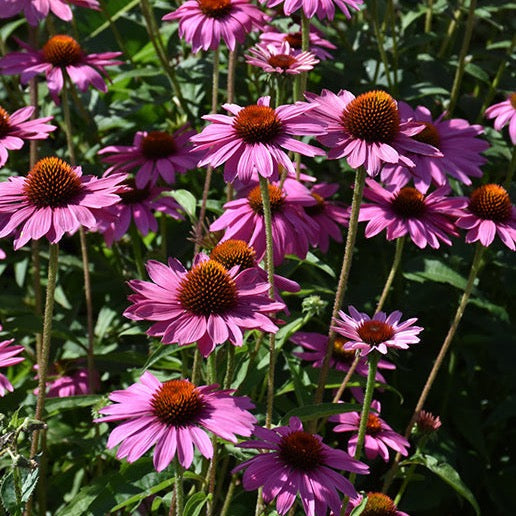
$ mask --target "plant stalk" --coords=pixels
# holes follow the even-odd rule
[[[390,289],[397,272],[400,264],[404,246],[406,238],[406,236],[402,236],[396,240],[396,246],[395,253],[392,265],[388,276],[381,295],[376,308],[376,313],[381,311],[389,294]]]

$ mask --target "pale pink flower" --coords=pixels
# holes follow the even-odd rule
[[[504,101],[493,105],[486,109],[485,116],[489,119],[495,118],[494,127],[498,132],[509,122],[509,134],[513,145],[516,145],[516,93],[513,93]]]
[[[11,346],[15,339],[10,339],[8,340],[0,341],[0,367],[6,367],[17,364],[23,361],[24,357],[17,356],[25,349],[20,345]],[[11,392],[13,391],[13,387],[6,376],[0,372],[0,397],[3,397],[7,391]],[[3,329],[0,325],[0,331]]]
[[[335,14],[335,7],[338,7],[345,15],[349,19],[351,16],[350,8],[358,11],[364,0],[260,0],[261,3],[265,3],[267,7],[274,7],[282,3],[284,13],[289,16],[296,11],[302,8],[307,18],[311,18],[316,17],[320,20],[328,19],[333,21]]]

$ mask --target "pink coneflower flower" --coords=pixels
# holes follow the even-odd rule
[[[317,137],[318,141],[331,148],[328,154],[329,159],[346,158],[350,167],[355,169],[363,165],[370,176],[376,176],[386,163],[402,164],[411,167],[416,164],[406,156],[410,154],[423,154],[429,156],[443,156],[438,149],[411,138],[424,129],[424,125],[412,122],[401,122],[397,102],[386,92],[378,90],[368,92],[355,97],[350,91],[342,90],[336,95],[328,90],[323,90],[320,96],[310,93],[305,94],[306,98],[316,106],[309,114],[309,118],[319,120],[324,127],[324,134]]]
[[[265,3],[269,7],[275,7],[283,2],[283,9],[285,14],[289,16],[294,12],[302,8],[307,18],[312,18],[315,16],[320,20],[327,18],[333,21],[335,14],[335,5],[345,14],[348,19],[351,18],[350,8],[359,11],[359,6],[363,4],[363,0],[260,0],[261,3]]]
[[[274,260],[274,265],[280,265],[284,259],[286,254],[293,254],[301,258],[305,258],[308,251],[310,241],[315,238],[315,233],[318,229],[317,224],[308,217],[302,208],[309,206],[314,206],[316,202],[307,189],[295,180],[286,178],[282,188],[277,184],[270,184],[269,189],[272,217],[272,229]],[[259,261],[263,258],[266,250],[263,206],[260,186],[256,185],[247,196],[229,202],[224,205],[225,212],[211,224],[210,231],[217,231],[226,230],[222,241],[230,239],[238,239],[243,240],[253,247]]]
[[[375,458],[379,455],[386,463],[389,459],[388,447],[392,449],[404,456],[408,455],[409,442],[402,436],[393,431],[391,427],[382,419],[378,415],[381,410],[380,402],[374,401],[371,404],[372,411],[369,413],[364,444],[364,449],[366,457],[371,460]],[[356,432],[348,441],[348,453],[353,456],[355,454],[361,415],[359,412],[348,412],[328,417],[329,421],[340,423],[332,430],[335,432]]]
[[[433,433],[437,431],[442,425],[442,423],[439,416],[435,416],[431,413],[422,409],[418,414],[416,420],[414,424],[414,430],[419,434],[428,435]]]
[[[313,246],[317,247],[324,253],[328,252],[330,237],[339,243],[342,242],[342,230],[340,226],[347,226],[349,219],[349,213],[347,209],[337,203],[327,199],[336,193],[339,188],[338,184],[319,183],[312,186],[311,191],[311,195],[316,201],[315,205],[304,208],[306,214],[317,224],[318,228],[311,243]]]
[[[183,173],[195,167],[199,157],[192,154],[189,140],[196,132],[186,124],[171,134],[161,131],[138,131],[134,137],[133,144],[129,146],[109,146],[100,150],[98,154],[103,156],[101,160],[112,165],[106,172],[121,170],[127,171],[134,168],[138,169],[136,173],[136,188],[143,188],[148,185],[154,186],[160,177],[169,185],[175,183],[175,173]]]
[[[96,54],[85,54],[79,43],[72,37],[60,34],[51,37],[40,50],[35,49],[23,42],[17,39],[18,44],[26,50],[25,52],[13,52],[0,59],[0,72],[5,75],[12,75],[21,74],[20,81],[24,85],[32,78],[40,73],[45,73],[50,94],[55,102],[59,103],[59,94],[63,87],[66,73],[72,82],[82,91],[86,91],[89,85],[103,92],[107,92],[107,87],[102,75],[106,76],[105,67],[124,63],[113,59],[120,56],[122,52],[107,52]]]
[[[360,206],[359,221],[369,221],[365,231],[365,236],[370,239],[386,228],[386,235],[388,240],[396,239],[408,234],[414,243],[420,248],[424,248],[428,245],[435,249],[439,248],[441,241],[451,246],[449,235],[458,236],[453,220],[464,213],[462,209],[465,205],[464,198],[449,198],[445,195],[450,192],[449,186],[443,186],[426,196],[416,188],[406,186],[392,191],[386,190],[370,178],[364,191],[364,197],[374,203],[364,203]]]
[[[363,516],[409,516],[409,514],[402,511],[397,510],[397,507],[389,496],[379,492],[369,492],[365,495],[367,496],[367,501],[365,506],[360,513]],[[350,499],[346,512],[346,516],[350,516],[355,507],[359,506],[364,498],[361,494],[356,497],[358,498]]]
[[[99,6],[98,0],[0,0],[0,18],[9,18],[23,11],[26,18],[30,25],[35,26],[42,20],[47,17],[50,11],[59,18],[65,21],[72,21],[72,11],[69,4],[77,5],[78,6],[98,10]]]
[[[346,344],[346,348],[352,350],[360,349],[363,357],[375,349],[385,355],[389,349],[407,349],[410,344],[418,343],[420,339],[416,336],[424,329],[413,325],[418,318],[412,318],[400,323],[402,313],[398,311],[393,312],[388,316],[383,312],[378,312],[371,319],[367,314],[358,312],[353,306],[349,306],[350,317],[342,311],[338,312],[340,319],[335,319],[333,330],[350,340]]]
[[[485,184],[475,189],[470,196],[465,215],[457,219],[456,226],[468,230],[466,236],[466,242],[471,243],[479,240],[483,246],[489,246],[497,234],[507,247],[514,251],[516,238],[516,211],[507,192],[502,186],[495,184]]]
[[[10,114],[0,106],[0,168],[4,165],[8,158],[8,150],[17,150],[23,148],[24,140],[39,139],[44,139],[48,138],[50,132],[54,131],[57,127],[47,123],[53,118],[53,116],[29,120],[35,109],[32,105],[20,109]]]
[[[214,123],[209,125],[199,134],[191,138],[199,150],[207,151],[206,157],[199,162],[198,166],[209,165],[216,167],[224,163],[224,181],[231,182],[237,177],[245,183],[250,181],[254,170],[262,176],[274,180],[278,180],[278,165],[286,168],[288,173],[295,174],[295,166],[285,151],[292,151],[310,157],[325,154],[322,150],[295,139],[292,136],[321,134],[323,132],[320,125],[308,122],[305,115],[307,111],[313,109],[316,105],[300,102],[290,105],[283,105],[274,109],[270,107],[270,97],[261,97],[255,105],[241,107],[234,104],[224,104],[223,108],[236,116],[217,115],[206,115],[202,118]]]
[[[103,178],[97,178],[93,176],[82,176],[81,167],[72,167],[57,157],[47,157],[37,162],[26,177],[10,177],[7,182],[0,183],[0,214],[5,215],[0,231],[0,238],[15,233],[14,246],[15,251],[24,245],[31,239],[37,240],[45,236],[52,243],[59,242],[65,233],[73,234],[82,226],[88,229],[94,229],[105,212],[105,208],[119,202],[121,198],[116,194],[121,182],[126,178],[126,174],[116,174]]]
[[[84,360],[61,360],[51,365],[49,369],[48,375],[46,398],[57,397],[65,397],[92,394],[89,385],[88,370],[83,367],[77,365]],[[94,391],[100,390],[100,377],[97,371],[93,370],[93,383]],[[33,394],[38,395],[39,389],[35,388]],[[38,366],[35,364],[34,369],[38,370]],[[38,380],[38,374],[34,377]]]
[[[297,332],[289,339],[294,343],[303,347],[305,351],[292,353],[299,358],[312,362],[312,366],[316,368],[322,367],[327,348],[328,340],[328,336],[312,332]],[[345,348],[348,340],[338,334],[334,341],[330,362],[329,366],[339,371],[348,372],[355,359],[355,351]],[[369,369],[366,358],[361,357],[354,372],[362,377],[367,377]],[[395,365],[385,360],[379,360],[378,365],[378,369],[395,370]],[[381,372],[377,371],[376,376],[376,381],[380,383],[387,383]]]
[[[490,106],[485,112],[485,116],[489,119],[495,118],[494,127],[498,132],[509,122],[509,134],[513,145],[516,145],[516,92],[509,95],[507,100]]]
[[[294,54],[302,52],[302,35],[301,31],[294,31],[286,33],[279,33],[275,27],[268,26],[263,33],[260,34],[260,41],[264,43],[272,43],[279,45],[285,41],[289,43],[292,53]],[[337,47],[327,40],[322,37],[322,33],[318,29],[311,25],[310,27],[309,42],[309,51],[321,60],[332,59],[332,55],[325,49],[335,50]]]
[[[111,246],[113,242],[121,239],[128,231],[132,221],[142,236],[146,236],[150,232],[158,232],[158,224],[153,212],[160,212],[166,214],[175,219],[185,219],[179,211],[181,207],[173,198],[160,196],[167,188],[145,186],[144,188],[137,188],[133,178],[125,181],[126,190],[117,192],[122,201],[105,210],[110,215],[107,220],[102,221],[98,229],[103,235],[107,245]]]
[[[415,167],[410,168],[400,165],[386,165],[381,172],[382,181],[394,186],[402,187],[412,179],[417,189],[425,194],[431,183],[441,186],[448,184],[447,174],[467,185],[471,184],[471,177],[481,177],[483,173],[480,168],[487,160],[479,154],[490,146],[487,142],[478,138],[484,132],[482,126],[469,124],[465,119],[443,119],[447,112],[441,114],[437,119],[433,121],[430,111],[422,105],[413,110],[408,104],[399,101],[399,110],[401,122],[412,120],[424,125],[424,130],[413,136],[414,140],[431,145],[436,148],[442,153],[441,157],[429,156],[409,153],[408,157],[415,163]]]
[[[294,53],[291,48],[288,42],[284,41],[280,45],[272,44],[259,44],[249,49],[249,54],[245,56],[247,63],[261,68],[268,73],[274,73],[294,75],[310,71],[320,61],[310,52]]]
[[[243,342],[242,330],[251,329],[260,329],[266,332],[274,332],[279,330],[272,322],[268,315],[284,308],[283,303],[275,302],[269,299],[267,293],[270,284],[257,281],[257,272],[250,268],[238,273],[238,266],[228,270],[220,263],[202,254],[196,256],[194,267],[188,272],[177,259],[169,259],[168,266],[155,261],[147,261],[147,270],[152,281],[131,280],[128,285],[136,292],[128,298],[133,304],[123,314],[130,319],[157,321],[146,333],[152,336],[162,336],[161,343],[185,345],[196,342],[203,356],[208,356],[216,346],[229,340],[234,346],[241,346]]]
[[[179,36],[192,45],[192,50],[195,54],[200,50],[213,50],[219,47],[222,38],[230,50],[234,50],[237,43],[243,43],[246,37],[252,30],[261,28],[265,23],[264,14],[254,5],[247,0],[187,0],[175,11],[163,16],[162,21],[168,21],[179,20]]]
[[[17,364],[23,361],[24,357],[15,356],[24,350],[23,346],[19,345],[11,346],[15,339],[10,339],[8,340],[0,341],[0,367],[6,367]],[[0,397],[3,397],[7,391],[12,392],[14,388],[5,375],[0,373]],[[3,329],[0,325],[0,331]]]
[[[322,438],[318,435],[304,431],[301,421],[296,417],[291,417],[288,426],[283,426],[272,429],[268,429],[256,426],[253,432],[256,440],[239,443],[239,447],[257,449],[262,452],[234,468],[232,473],[245,469],[242,482],[245,490],[251,491],[263,486],[263,498],[265,503],[269,503],[276,497],[276,509],[280,515],[286,514],[295,502],[296,496],[299,493],[306,516],[322,516],[327,514],[328,505],[335,514],[340,514],[341,502],[339,491],[347,496],[356,497],[356,491],[352,484],[339,472],[343,470],[361,474],[368,474],[368,466],[352,458],[344,451],[331,448],[322,442]]]
[[[225,440],[236,443],[236,435],[250,436],[256,419],[248,410],[254,408],[248,397],[232,397],[233,390],[217,390],[218,385],[201,386],[197,387],[185,379],[175,379],[162,383],[147,371],[141,376],[139,383],[133,384],[126,389],[115,391],[109,395],[109,399],[115,403],[98,411],[104,416],[93,421],[98,422],[125,421],[112,431],[108,440],[107,447],[112,448],[121,443],[117,453],[117,458],[127,458],[127,462],[134,462],[155,445],[153,460],[156,471],[163,471],[177,455],[180,464],[187,469],[193,462],[194,447],[197,447],[203,456],[209,459],[213,456],[213,447],[206,430]]]

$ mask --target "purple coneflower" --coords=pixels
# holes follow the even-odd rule
[[[196,386],[186,379],[175,379],[162,383],[147,371],[141,377],[139,383],[133,384],[126,389],[112,392],[108,397],[114,403],[98,411],[104,416],[93,421],[98,422],[125,421],[112,431],[108,440],[107,447],[112,448],[120,444],[116,458],[127,458],[127,462],[134,462],[155,445],[153,460],[156,471],[163,471],[177,455],[180,464],[185,468],[189,468],[193,462],[194,447],[197,447],[203,456],[209,459],[213,456],[213,447],[206,430],[225,440],[236,443],[236,435],[249,436],[257,419],[247,410],[254,408],[248,397],[232,397],[233,390],[217,390],[218,385]]]
[[[15,356],[24,351],[24,347],[20,345],[10,345],[14,342],[13,338],[8,340],[0,341],[0,367],[6,367],[17,364],[23,361],[24,357]],[[3,397],[7,391],[12,392],[14,388],[5,375],[0,372],[0,397]],[[0,325],[0,331],[3,329]]]
[[[29,120],[35,109],[32,105],[20,109],[10,114],[0,106],[0,168],[4,165],[8,158],[8,150],[17,150],[23,148],[24,140],[43,139],[48,138],[50,132],[55,131],[56,127],[47,123],[53,118],[53,116]]]
[[[504,101],[490,106],[485,112],[485,116],[489,119],[495,118],[494,128],[499,131],[509,122],[509,134],[513,145],[516,145],[516,92],[509,95],[509,97]]]
[[[175,11],[163,16],[162,21],[179,21],[179,36],[192,45],[192,50],[195,54],[200,50],[213,50],[218,48],[222,39],[230,50],[234,50],[237,43],[243,43],[247,35],[254,29],[261,29],[265,23],[264,15],[258,7],[246,0],[187,0]]]
[[[265,3],[269,7],[275,7],[283,2],[283,9],[285,14],[289,16],[296,11],[302,8],[307,18],[312,18],[315,16],[320,20],[327,18],[330,20],[334,19],[336,6],[343,12],[348,19],[351,18],[350,9],[359,10],[361,5],[363,4],[363,0],[260,0],[261,3]]]
[[[273,43],[265,44],[258,44],[249,49],[249,54],[245,56],[247,63],[261,68],[268,73],[274,73],[294,75],[312,70],[315,64],[319,62],[311,52],[293,52],[288,42],[284,41],[279,45]]]
[[[0,0],[0,18],[9,18],[23,11],[27,20],[30,25],[35,26],[42,20],[47,17],[50,11],[59,18],[65,21],[72,21],[72,11],[69,4],[76,5],[82,7],[99,10],[99,2],[96,0]]]
[[[101,74],[106,76],[105,67],[124,63],[113,59],[120,56],[122,52],[107,52],[96,54],[86,54],[75,39],[67,35],[60,34],[51,37],[40,50],[35,49],[16,38],[19,45],[27,51],[23,52],[13,52],[0,59],[0,70],[2,74],[9,75],[21,74],[20,80],[22,84],[26,84],[32,78],[40,73],[45,73],[50,94],[55,102],[59,103],[59,94],[63,87],[66,73],[72,82],[82,91],[86,91],[89,84],[103,92],[107,92],[107,86]]]
[[[129,285],[135,293],[128,298],[133,303],[123,314],[130,319],[156,321],[146,333],[152,336],[161,336],[163,344],[173,344],[184,345],[196,342],[203,356],[207,356],[214,350],[216,345],[229,341],[237,347],[243,344],[243,329],[259,329],[266,332],[275,332],[279,329],[272,323],[269,315],[284,308],[284,304],[270,300],[267,294],[269,287],[269,283],[259,281],[256,271],[249,269],[239,272],[238,265],[228,270],[220,263],[202,254],[196,257],[194,267],[188,272],[177,259],[169,259],[168,266],[156,261],[148,261],[146,267],[152,282],[137,280],[130,281]]]
[[[306,188],[295,180],[286,178],[282,188],[277,184],[268,184],[272,218],[272,230],[274,261],[275,266],[281,264],[287,254],[293,254],[301,258],[305,258],[309,247],[309,242],[315,238],[315,233],[318,229],[317,224],[308,217],[304,211],[304,207],[316,205],[316,201]],[[251,189],[247,196],[229,202],[224,205],[225,212],[211,224],[210,231],[226,230],[222,241],[230,239],[238,239],[243,240],[253,247],[259,261],[264,257],[266,249],[263,205],[260,186],[258,185]]]
[[[497,235],[508,248],[514,251],[516,238],[516,211],[507,192],[502,186],[495,184],[486,184],[477,188],[471,193],[464,216],[457,219],[456,224],[460,228],[468,230],[466,236],[466,242],[471,243],[479,240],[483,246],[489,246]]]
[[[471,177],[482,177],[480,166],[487,161],[480,153],[486,150],[490,146],[487,142],[477,137],[484,132],[482,126],[469,124],[465,119],[444,119],[446,112],[442,114],[434,121],[428,109],[422,106],[412,109],[407,103],[399,102],[400,119],[405,122],[411,120],[424,125],[424,130],[411,137],[415,140],[431,145],[436,148],[442,153],[441,157],[418,154],[408,154],[409,158],[415,163],[415,167],[408,168],[402,165],[386,165],[381,172],[382,180],[390,185],[402,187],[412,179],[417,189],[425,193],[432,183],[441,186],[448,184],[448,175],[467,185],[471,184]]]
[[[14,250],[18,249],[32,239],[37,240],[45,236],[52,243],[59,242],[65,233],[73,234],[82,226],[88,229],[95,229],[100,219],[105,216],[105,208],[120,201],[120,197],[116,194],[121,182],[126,178],[126,174],[113,174],[109,177],[99,178],[92,176],[82,176],[81,167],[73,167],[57,157],[47,157],[37,162],[26,177],[10,177],[8,181],[0,183],[0,215],[4,215],[0,228],[0,238],[15,233]]]
[[[242,481],[244,489],[250,491],[263,487],[263,498],[265,503],[269,503],[276,497],[276,509],[280,515],[286,514],[294,503],[299,492],[306,516],[321,516],[327,514],[328,506],[336,514],[340,514],[341,498],[338,492],[351,497],[357,497],[356,488],[339,472],[343,470],[366,475],[369,471],[368,466],[350,456],[344,451],[331,448],[322,442],[322,438],[318,435],[304,431],[301,421],[295,417],[290,417],[289,425],[268,429],[256,426],[252,434],[258,439],[238,444],[239,447],[257,449],[262,452],[234,468],[232,473],[245,469]]]
[[[371,411],[368,416],[364,446],[365,455],[370,460],[375,458],[379,455],[387,463],[389,459],[389,447],[404,456],[408,455],[409,442],[402,436],[393,431],[391,427],[382,419],[378,415],[381,410],[380,402],[374,401],[371,404]],[[348,412],[335,415],[329,417],[329,421],[339,423],[333,430],[335,432],[355,432],[348,442],[348,453],[353,456],[355,455],[361,416],[360,412]]]
[[[89,384],[89,374],[87,369],[78,365],[84,360],[81,359],[77,360],[60,360],[51,365],[48,372],[46,387],[47,387],[46,398],[59,397],[65,397],[92,394]],[[100,388],[100,377],[97,370],[93,370],[92,381],[93,379],[93,390],[97,392]],[[35,388],[33,394],[38,395],[39,389]],[[35,364],[34,369],[38,370],[38,366]],[[38,374],[34,378],[39,379]]]
[[[367,501],[365,506],[360,513],[361,516],[409,516],[409,514],[402,511],[397,510],[397,507],[389,496],[379,492],[369,492],[365,495],[367,496]],[[364,497],[358,494],[357,498],[350,499],[346,512],[346,516],[350,516],[353,509],[361,504]]]
[[[214,114],[202,116],[211,123],[201,133],[191,138],[198,150],[207,151],[205,157],[199,162],[198,166],[210,165],[216,167],[224,163],[224,181],[231,182],[237,177],[246,184],[251,180],[253,172],[257,171],[261,176],[274,180],[278,180],[278,166],[284,166],[288,173],[295,174],[295,166],[287,154],[288,150],[310,157],[324,154],[323,150],[297,140],[292,136],[322,134],[321,124],[307,122],[306,112],[315,108],[314,104],[298,102],[292,105],[281,105],[274,109],[270,107],[270,97],[261,97],[256,104],[243,107],[233,104],[224,104],[223,108],[235,116]]]
[[[406,186],[392,191],[386,190],[370,178],[364,191],[364,197],[374,203],[364,203],[360,206],[359,221],[369,221],[366,227],[365,236],[370,239],[386,228],[386,235],[388,240],[396,239],[408,234],[414,243],[420,248],[424,248],[428,245],[435,249],[439,248],[441,241],[451,246],[449,235],[457,236],[458,234],[453,221],[464,213],[462,209],[465,205],[464,198],[449,198],[445,195],[451,191],[448,186],[444,186],[427,195],[415,188]]]
[[[349,91],[341,90],[337,95],[328,90],[323,90],[320,96],[310,93],[305,94],[306,98],[317,106],[306,115],[313,120],[318,120],[324,128],[324,134],[317,137],[318,141],[331,148],[327,156],[331,159],[346,158],[350,167],[356,169],[363,165],[370,176],[377,175],[385,163],[402,164],[411,167],[415,165],[408,155],[415,154],[422,154],[430,156],[443,156],[438,149],[411,138],[424,129],[424,125],[412,122],[401,122],[397,102],[387,93],[379,90],[369,91],[356,97]]]
[[[163,131],[138,131],[134,137],[133,144],[129,146],[117,145],[107,146],[97,153],[102,156],[102,161],[112,165],[106,172],[121,170],[127,171],[134,168],[138,169],[136,173],[136,188],[143,188],[149,185],[154,186],[160,177],[169,185],[175,183],[175,173],[183,173],[195,167],[199,157],[191,153],[191,146],[188,141],[196,132],[186,124],[171,134]]]
[[[410,344],[418,343],[420,339],[416,336],[424,329],[413,325],[418,318],[412,318],[400,323],[402,312],[394,311],[388,316],[383,312],[378,312],[371,319],[367,314],[358,312],[353,306],[349,306],[350,317],[342,311],[338,312],[340,319],[335,319],[333,330],[350,340],[346,344],[346,348],[352,350],[361,349],[361,355],[365,356],[375,349],[385,355],[390,348],[397,349],[407,349]]]

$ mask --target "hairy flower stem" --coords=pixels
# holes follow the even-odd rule
[[[390,289],[397,272],[400,264],[406,237],[402,236],[396,240],[396,246],[395,253],[392,265],[388,276],[381,295],[376,308],[376,313],[381,311],[389,294]]]
[[[133,249],[135,263],[139,279],[143,279],[145,275],[145,269],[142,254],[142,242],[135,225],[131,223],[130,229],[130,233],[131,241]]]
[[[355,371],[360,359],[360,355],[358,351],[354,360],[344,378],[332,401],[334,403],[338,403],[351,377]]]
[[[237,59],[238,51],[238,47],[235,43],[235,49],[229,52],[228,62],[227,83],[227,103],[234,103],[235,97],[235,75]],[[226,186],[226,202],[233,200],[234,193],[232,184],[228,183]]]
[[[383,64],[388,87],[389,91],[393,91],[393,85],[392,80],[390,74],[390,68],[386,52],[385,51],[385,43],[384,39],[383,34],[380,28],[380,24],[378,18],[377,0],[371,0],[369,8],[371,14],[374,31],[380,57]]]
[[[179,516],[183,515],[184,505],[183,477],[183,467],[179,463],[177,457],[174,459],[175,481],[175,490],[176,514]]]
[[[438,54],[439,59],[443,58],[450,43],[453,38],[463,12],[462,7],[465,0],[457,0],[457,7],[452,16],[452,18],[449,24],[447,32],[441,44]]]
[[[228,511],[230,507],[234,492],[236,485],[237,479],[236,475],[233,475],[227,490],[223,506],[220,513],[220,516],[228,516]]]
[[[476,0],[470,0],[468,15],[465,32],[462,45],[459,56],[459,61],[454,80],[450,96],[450,100],[447,111],[449,117],[451,117],[456,106],[459,95],[461,83],[465,68],[467,51],[468,52],[475,19]]]
[[[321,403],[323,398],[324,391],[329,369],[331,356],[335,339],[336,333],[331,327],[341,308],[345,293],[351,267],[353,251],[355,243],[358,226],[358,218],[360,206],[362,199],[366,173],[364,168],[360,167],[357,172],[353,194],[350,219],[349,224],[342,266],[338,283],[330,324],[327,348],[321,369],[317,389],[314,398],[314,403]],[[317,425],[313,424],[312,431]]]
[[[482,259],[486,248],[478,241],[466,286],[460,301],[454,318],[430,373],[416,405],[409,423],[406,428],[404,437],[408,438],[419,413],[422,410],[427,398],[448,350],[452,342],[464,313],[472,291],[474,284],[482,265]],[[391,484],[398,469],[401,456],[399,452],[395,457],[394,461],[386,476],[382,492],[386,493]]]
[[[201,203],[199,218],[195,230],[195,238],[194,255],[199,252],[201,245],[204,220],[205,219],[207,202],[210,188],[213,170],[213,166],[208,166],[206,170],[206,174]],[[220,52],[218,47],[213,53],[212,93],[211,114],[217,113],[219,82],[219,70]]]
[[[227,348],[227,362],[225,375],[223,385],[223,389],[230,389],[232,383],[234,371],[235,363],[235,347],[231,345]]]
[[[513,146],[511,161],[509,167],[506,178],[504,182],[504,186],[507,190],[510,188],[512,180],[516,167],[516,146]]]

